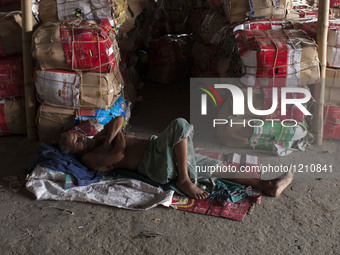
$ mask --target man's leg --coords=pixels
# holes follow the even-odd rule
[[[226,179],[230,181],[244,185],[251,186],[255,188],[259,189],[268,195],[276,197],[280,195],[285,188],[292,182],[293,178],[292,168],[290,171],[273,180],[263,180],[252,178],[243,178],[238,174],[234,174],[234,173],[219,175],[217,173],[215,177],[222,178]]]
[[[174,147],[175,159],[177,164],[178,170],[178,179],[176,182],[176,187],[185,194],[189,196],[190,197],[197,199],[205,199],[209,194],[208,192],[204,191],[196,186],[190,179],[188,174],[187,165],[187,159],[188,143],[188,139],[187,137],[178,142]]]

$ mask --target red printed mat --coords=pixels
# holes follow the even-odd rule
[[[173,197],[171,207],[175,209],[185,211],[209,215],[222,217],[230,219],[242,221],[247,213],[252,211],[252,209],[256,204],[260,204],[262,196],[262,193],[258,192],[254,190],[254,194],[251,196],[247,196],[243,198],[237,202],[224,204],[220,201],[216,199],[210,200],[197,200],[185,197],[175,193]],[[195,152],[204,156],[207,156],[218,160],[222,160],[222,154],[217,152],[202,151],[196,148]],[[260,178],[260,174],[256,174],[255,178]]]
[[[173,197],[171,207],[175,209],[197,213],[209,215],[222,217],[230,219],[242,221],[247,213],[251,211],[252,207],[261,202],[262,195],[261,193],[257,193],[252,196],[248,196],[243,198],[237,202],[233,203],[228,203],[224,205],[216,199],[210,200],[197,200],[181,196],[176,193]]]

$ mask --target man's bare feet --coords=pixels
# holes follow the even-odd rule
[[[191,198],[198,199],[206,199],[209,195],[209,193],[199,188],[193,183],[192,183],[190,179],[180,180],[179,178],[176,183],[176,187],[182,192]]]
[[[292,182],[293,178],[293,170],[291,167],[290,170],[288,172],[273,180],[268,181],[268,185],[263,191],[270,195],[274,197],[278,197],[288,185]]]

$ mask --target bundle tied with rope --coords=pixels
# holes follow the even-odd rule
[[[237,43],[238,50],[244,67],[245,75],[240,79],[244,85],[252,87],[293,87],[304,86],[310,84],[314,84],[318,82],[320,78],[318,53],[317,52],[317,46],[314,40],[309,37],[304,31],[300,30],[239,30],[234,33]]]
[[[61,20],[81,18],[84,19],[98,19],[107,18],[111,23],[112,27],[118,27],[125,22],[125,12],[128,6],[127,4],[127,0],[60,0],[41,0],[39,4],[39,17],[42,22],[45,22]]]
[[[7,13],[1,12],[0,15],[0,57],[16,54],[22,53],[22,19],[20,10]]]
[[[58,69],[83,72],[94,72],[105,73],[112,72],[116,64],[119,64],[120,58],[118,45],[113,31],[107,19],[82,21],[80,18],[76,20],[66,20],[62,22],[48,22],[43,24],[33,33],[32,40],[32,47],[33,55],[36,59],[41,69]]]
[[[118,65],[116,65],[113,72],[107,73],[94,73],[90,72],[86,73],[80,73],[52,70],[38,70],[36,73],[36,80],[35,85],[38,96],[38,100],[42,103],[54,106],[75,109],[79,109],[98,108],[107,109],[116,102],[117,99],[122,92],[124,87],[124,83]]]
[[[223,0],[222,8],[225,14],[230,22],[241,22],[247,20],[257,19],[262,18],[271,18],[282,19],[286,18],[291,11],[293,6],[290,0],[279,0],[275,1],[269,0]]]

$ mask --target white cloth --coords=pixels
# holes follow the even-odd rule
[[[27,177],[26,188],[36,196],[37,200],[65,200],[87,202],[102,204],[122,208],[136,210],[143,210],[152,208],[161,205],[168,207],[171,205],[174,191],[170,190],[163,190],[138,180],[125,178],[104,180],[87,186],[81,186],[65,189],[66,174],[46,168],[38,166]]]

